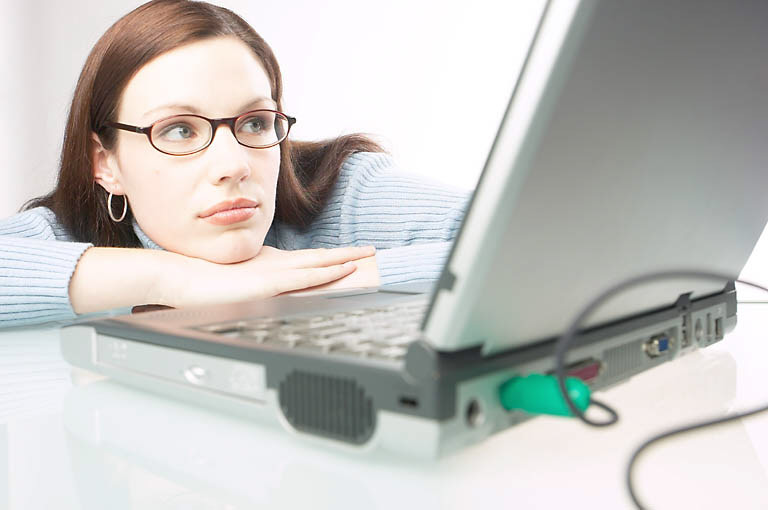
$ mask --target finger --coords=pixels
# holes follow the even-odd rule
[[[272,296],[287,292],[305,289],[337,280],[346,276],[358,269],[354,262],[345,262],[347,263],[323,267],[294,269],[281,272],[274,286]]]
[[[327,249],[315,249],[297,250],[290,253],[289,262],[287,267],[298,268],[310,268],[327,267],[361,259],[375,255],[375,247],[371,246],[363,246],[361,247],[347,247]]]

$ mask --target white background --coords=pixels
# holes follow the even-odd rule
[[[417,2],[398,0],[384,3],[341,0],[330,2],[310,1],[265,2],[229,0],[217,3],[243,16],[271,45],[280,63],[284,79],[284,110],[299,119],[291,135],[296,139],[319,139],[357,131],[375,134],[403,168],[467,189],[474,187],[530,41],[543,4],[541,0],[508,3],[483,0],[476,2]],[[131,0],[70,0],[66,2],[6,0],[0,27],[0,61],[4,62],[0,92],[2,156],[0,163],[0,217],[11,215],[28,199],[48,192],[54,184],[65,121],[77,77],[91,47],[112,23],[142,2]]]
[[[299,120],[291,135],[297,139],[320,139],[357,131],[374,134],[392,154],[403,169],[467,189],[475,185],[540,14],[544,0],[504,2],[490,0],[460,1],[423,1],[393,0],[385,3],[358,0],[257,2],[253,0],[229,0],[217,2],[243,16],[271,45],[282,68],[284,80],[284,109]],[[66,115],[79,72],[92,45],[113,22],[142,2],[131,0],[2,0],[0,23],[0,115],[0,219],[15,213],[26,200],[47,193],[54,184]],[[768,282],[768,250],[768,242],[760,242],[742,277]]]

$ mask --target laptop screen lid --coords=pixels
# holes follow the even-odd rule
[[[647,272],[687,268],[739,275],[768,218],[768,143],[768,75],[763,58],[768,52],[768,3],[756,1],[731,4],[718,1],[549,1],[542,18],[463,224],[431,302],[423,327],[426,339],[438,350],[454,350],[481,345],[488,354],[559,335],[587,302],[613,284]],[[693,298],[721,291],[726,282],[671,280],[634,288],[604,305],[586,325],[604,323],[673,304],[679,295],[691,292]]]

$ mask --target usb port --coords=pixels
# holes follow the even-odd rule
[[[719,317],[715,319],[715,335],[717,340],[721,340],[724,336],[723,327],[723,317]]]

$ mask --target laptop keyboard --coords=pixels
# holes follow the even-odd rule
[[[420,325],[429,302],[426,298],[383,307],[375,307],[336,312],[326,315],[298,316],[277,318],[267,317],[205,325],[194,329],[206,332],[272,346],[279,346],[304,352],[389,360],[402,360],[410,343],[421,338]]]

